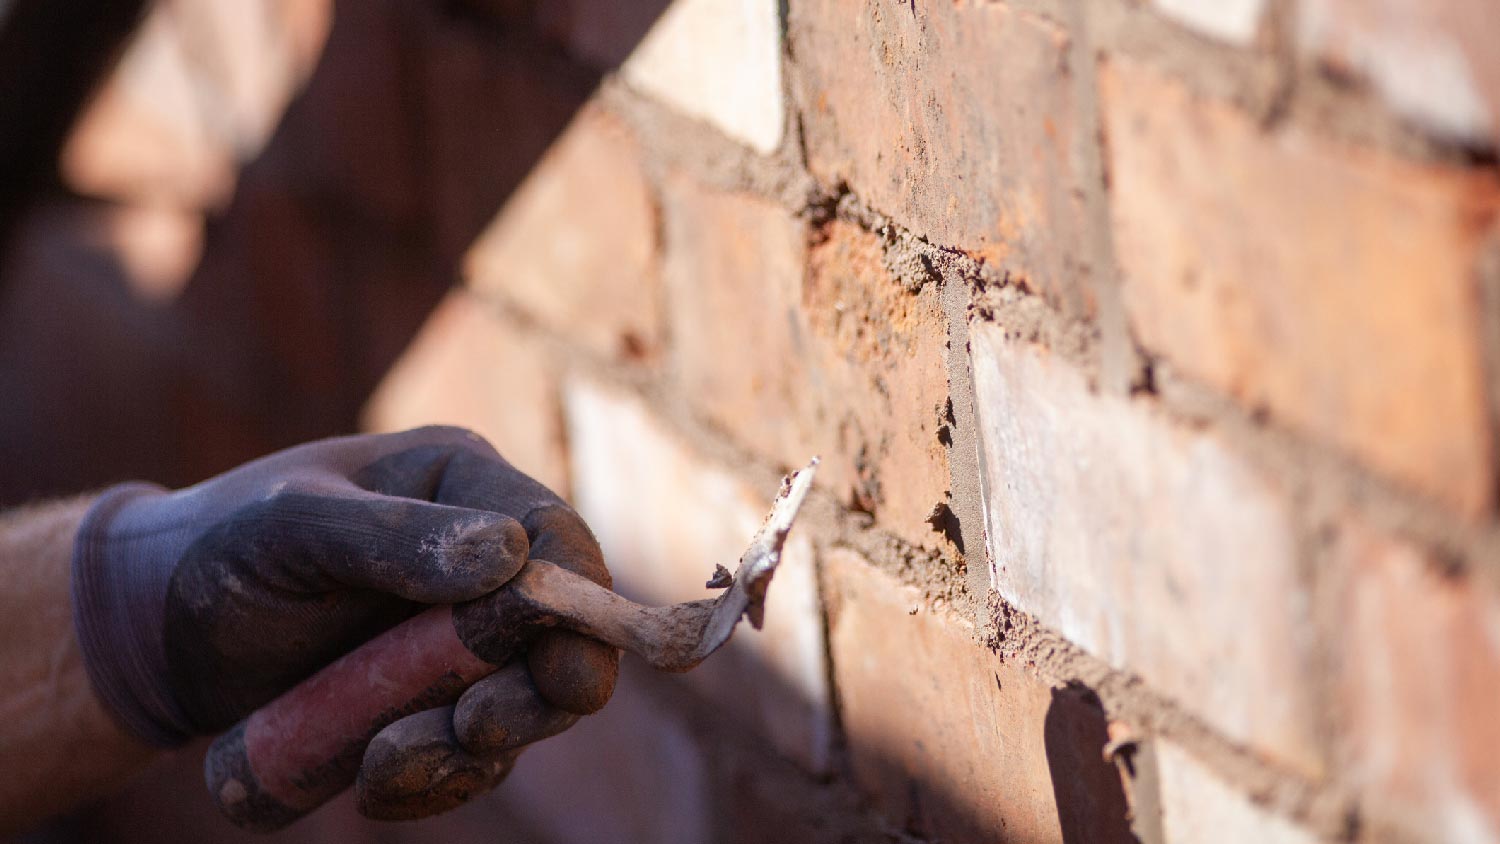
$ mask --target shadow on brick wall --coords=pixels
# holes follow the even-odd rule
[[[316,68],[259,155],[242,168],[226,208],[208,210],[200,257],[176,298],[151,300],[136,294],[141,253],[158,262],[192,261],[190,241],[202,208],[164,210],[150,184],[137,196],[82,197],[57,186],[32,198],[0,263],[0,385],[8,407],[0,419],[0,507],[86,489],[133,477],[182,486],[280,446],[357,429],[357,412],[454,278],[458,257],[589,97],[614,56],[624,56],[665,4],[659,0],[632,4],[632,16],[609,15],[613,28],[591,36],[613,50],[570,51],[568,38],[594,3],[381,1],[337,3],[332,30]]]
[[[167,757],[116,798],[25,844],[82,841],[152,842],[203,841],[285,844],[440,841],[456,844],[502,841],[512,844],[825,844],[932,841],[947,844],[1067,844],[1131,842],[1118,776],[1103,756],[1104,715],[1090,692],[1077,686],[1056,689],[1042,721],[1021,724],[1016,734],[1003,736],[1017,758],[1045,759],[1052,781],[1034,781],[1026,771],[998,768],[984,775],[1007,783],[1016,812],[1003,826],[990,823],[994,807],[978,805],[960,781],[940,785],[913,772],[908,757],[885,735],[850,735],[842,742],[832,769],[816,776],[778,754],[754,731],[737,729],[683,677],[658,674],[627,656],[616,696],[600,714],[583,720],[569,732],[531,748],[498,790],[446,815],[421,821],[393,824],[367,821],[357,815],[348,794],[281,833],[268,836],[238,832],[218,817],[199,779],[203,744]],[[851,757],[859,758],[858,770],[901,781],[904,795],[866,797],[852,787]],[[780,684],[775,674],[742,658],[738,664],[754,684]]]
[[[1109,740],[1107,720],[1097,695],[1090,689],[1077,682],[1054,690],[1044,721],[1045,748],[1063,841],[1067,844],[1091,844],[1095,842],[1116,842],[1126,844],[1135,841],[1128,818],[1129,806],[1117,772],[1104,756],[1104,750]]]

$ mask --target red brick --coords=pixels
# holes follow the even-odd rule
[[[938,537],[928,520],[937,505],[945,502],[949,485],[948,457],[942,440],[948,388],[946,364],[947,324],[934,288],[910,293],[885,269],[881,239],[850,225],[834,222],[822,232],[823,238],[811,247],[800,312],[813,365],[798,391],[814,401],[801,420],[805,437],[830,459],[831,479],[843,479],[849,491],[840,496],[874,513],[878,524],[915,543],[933,546]]]
[[[674,343],[673,365],[685,391],[711,420],[760,453],[791,467],[818,453],[826,459],[822,481],[842,499],[875,514],[877,524],[917,544],[936,545],[940,539],[925,519],[947,498],[948,462],[940,436],[947,393],[946,321],[933,289],[910,293],[884,267],[881,239],[840,221],[828,225],[809,249],[802,223],[775,205],[753,198],[706,190],[676,179],[668,185],[666,282]]]
[[[1493,49],[1494,6],[1486,0],[1425,0],[1421,2],[1370,3],[1353,0],[1308,0],[1299,5],[1298,32],[1302,49],[1342,75],[1365,76],[1394,109],[1440,135],[1476,143],[1494,143],[1500,124],[1500,54]]]
[[[733,570],[770,505],[770,491],[760,495],[726,470],[696,455],[659,423],[642,400],[580,380],[568,384],[565,399],[577,507],[598,537],[620,593],[654,605],[710,597],[704,585],[717,563]],[[812,772],[826,769],[831,732],[820,604],[808,528],[800,527],[790,537],[768,599],[763,630],[741,627],[724,651],[677,681],[716,702],[731,720],[770,738],[773,747]]]
[[[975,322],[970,335],[985,514],[993,586],[1003,598],[1112,664],[1135,673],[1225,734],[1314,774],[1322,770],[1322,754],[1311,713],[1310,655],[1299,631],[1307,624],[1308,594],[1300,581],[1285,488],[1252,469],[1216,436],[1175,425],[1144,402],[1093,394],[1081,373],[1037,347],[1006,339],[1000,326]]]
[[[824,554],[829,636],[842,717],[857,783],[889,818],[914,833],[947,842],[1129,841],[1123,793],[1118,777],[1100,753],[1107,737],[1104,715],[1083,691],[1051,686],[973,642],[968,624],[925,607],[917,590],[906,588],[850,551],[834,549]]]
[[[998,3],[969,2],[901,5],[869,0],[792,4],[789,25],[811,169],[825,183],[847,182],[858,195],[935,242],[961,248],[998,264],[1034,287],[1065,296],[1082,270],[1075,255],[1084,225],[1073,152],[1085,140],[1076,134],[1068,36],[1056,25]]]
[[[1291,127],[1268,133],[1227,105],[1193,98],[1183,85],[1121,58],[1107,63],[1102,82],[1111,161],[1113,217],[1127,309],[1142,341],[1182,370],[1295,427],[1341,447],[1380,471],[1471,514],[1492,504],[1491,444],[1486,428],[1475,261],[1485,228],[1495,216],[1497,193],[1492,175],[1402,162],[1369,151],[1346,148]]]
[[[541,322],[598,355],[631,359],[653,355],[661,342],[660,291],[656,260],[656,211],[639,160],[640,152],[626,126],[599,109],[589,109],[581,114],[536,167],[468,253],[464,272],[470,287],[483,296],[503,296]]]
[[[377,431],[396,431],[429,424],[452,424],[470,428],[485,437],[514,465],[565,496],[568,492],[568,473],[556,368],[546,354],[517,327],[498,318],[470,294],[456,291],[441,303],[365,408],[365,427]]]
[[[1350,775],[1363,791],[1368,812],[1423,837],[1455,841],[1500,841],[1500,720],[1495,717],[1500,694],[1500,600],[1488,586],[1473,580],[1440,575],[1427,551],[1350,518],[1342,524],[1333,548],[1338,601],[1338,698]]]
[[[806,262],[807,231],[800,221],[776,205],[759,199],[706,189],[683,177],[673,177],[666,184],[664,202],[666,256],[664,274],[673,350],[672,365],[683,390],[712,420],[761,453],[795,464],[812,455],[790,456],[802,446],[797,413],[809,400],[798,391],[807,356],[796,330]]]

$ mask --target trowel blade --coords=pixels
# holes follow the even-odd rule
[[[704,632],[700,650],[705,656],[727,641],[741,616],[747,616],[754,628],[761,628],[766,592],[781,558],[786,538],[809,491],[820,459],[815,457],[804,468],[793,473],[785,479],[768,515],[741,558],[732,583],[726,593],[720,597]]]

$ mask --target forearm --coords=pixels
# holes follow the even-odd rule
[[[7,762],[0,766],[0,836],[27,828],[82,801],[103,794],[150,759],[153,751],[121,730],[103,708],[90,686],[74,632],[70,595],[71,560],[74,535],[93,498],[85,497],[25,508],[0,515],[0,758]]]

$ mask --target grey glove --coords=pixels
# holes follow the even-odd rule
[[[75,547],[73,591],[75,619],[84,659],[97,693],[124,726],[147,742],[163,747],[222,730],[355,646],[431,604],[461,602],[494,591],[518,571],[531,553],[609,586],[610,580],[596,542],[580,518],[553,493],[508,464],[481,438],[459,428],[425,428],[397,434],[347,437],[310,443],[265,457],[176,493],[142,482],[113,487],[98,499],[79,530]],[[528,660],[549,665],[541,684],[516,669],[469,692],[480,697],[492,686],[497,706],[531,732],[552,734],[607,702],[617,673],[617,653],[610,647],[558,630],[534,644]],[[511,747],[531,737],[512,735]]]

